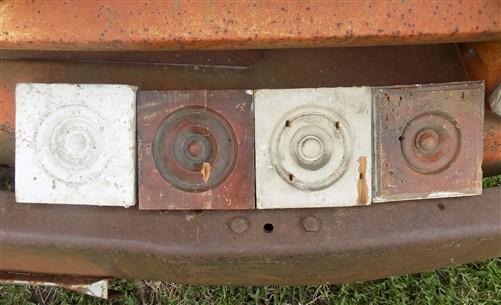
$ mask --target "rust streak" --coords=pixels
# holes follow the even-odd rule
[[[358,194],[357,203],[360,204],[367,204],[368,202],[368,188],[366,178],[367,161],[367,157],[363,156],[359,157],[358,161],[359,167],[358,166],[359,173],[357,189]]]

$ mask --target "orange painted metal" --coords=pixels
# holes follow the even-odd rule
[[[0,45],[2,49],[48,50],[141,50],[196,49],[224,49],[347,46],[492,40],[501,39],[501,24],[499,17],[501,2],[496,0],[458,1],[295,1],[275,1],[271,2],[251,1],[117,1],[108,0],[99,2],[85,1],[7,1],[0,3],[1,22]]]
[[[484,80],[486,87],[486,98],[490,94],[501,81],[501,40],[497,41],[487,42],[469,43],[461,44],[460,48],[466,70],[472,80]]]

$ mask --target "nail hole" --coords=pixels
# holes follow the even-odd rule
[[[402,101],[403,97],[401,95],[399,98],[399,101]]]
[[[291,180],[291,183],[294,179],[294,175],[292,174],[288,174],[288,178],[290,182]]]
[[[400,136],[399,139],[399,141],[403,141],[405,139],[404,136]]]
[[[266,223],[263,227],[264,232],[267,233],[272,233],[274,229],[274,228],[273,224],[269,223]]]
[[[340,123],[341,122],[337,121],[335,123],[335,128],[338,129],[340,128]]]
[[[362,180],[364,179],[364,174],[363,173],[359,173],[359,179]]]
[[[291,124],[290,120],[286,120],[285,125],[286,127],[290,127],[291,125]]]

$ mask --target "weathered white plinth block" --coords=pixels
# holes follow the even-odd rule
[[[365,205],[371,203],[371,171],[372,165],[371,142],[372,125],[371,120],[371,89],[367,87],[351,88],[288,89],[284,90],[258,90],[254,92],[255,106],[256,185],[257,208],[272,208],[327,207]]]
[[[136,87],[121,85],[30,84],[18,84],[16,88],[16,156],[15,186],[17,202],[123,206],[127,207],[135,204],[135,181],[136,174],[135,165]]]

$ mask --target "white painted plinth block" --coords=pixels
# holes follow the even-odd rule
[[[372,196],[371,191],[371,172],[372,164],[371,141],[372,126],[371,119],[371,89],[367,87],[350,88],[287,89],[283,90],[258,90],[254,92],[255,108],[256,183],[257,208],[296,208],[349,206],[370,204]]]
[[[135,165],[136,87],[121,85],[30,84],[18,84],[16,88],[16,154],[15,188],[16,202],[122,206],[128,207],[136,203],[135,187],[136,175]]]

